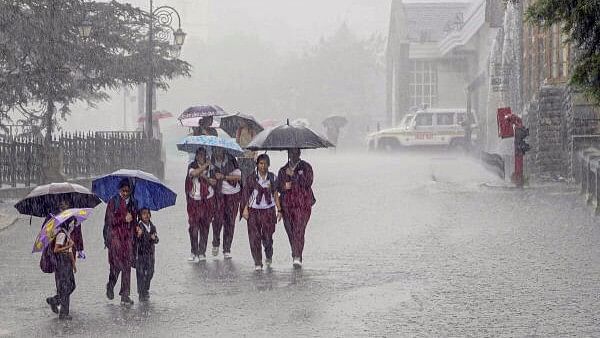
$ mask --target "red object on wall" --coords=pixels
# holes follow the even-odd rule
[[[513,121],[509,118],[512,114],[511,107],[505,107],[503,108],[498,108],[497,113],[497,117],[498,131],[499,137],[503,138],[507,138],[514,137]]]

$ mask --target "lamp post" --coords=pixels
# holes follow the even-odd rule
[[[181,30],[181,21],[180,16],[176,9],[170,6],[160,6],[156,8],[153,7],[153,0],[150,0],[150,18],[148,36],[148,49],[149,71],[146,87],[146,118],[145,129],[147,138],[153,138],[152,114],[153,108],[154,82],[154,63],[153,56],[155,39],[163,41],[168,41],[169,37],[162,34],[155,36],[154,30],[156,26],[170,29],[173,33],[174,44],[179,50],[184,42],[186,34]],[[177,20],[177,30],[172,25],[173,21],[176,16]]]

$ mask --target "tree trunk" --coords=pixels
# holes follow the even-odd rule
[[[55,106],[53,101],[49,100],[47,104],[47,109],[45,119],[46,117],[46,129],[45,142],[45,146],[47,149],[51,146],[53,129],[53,121],[55,110]]]

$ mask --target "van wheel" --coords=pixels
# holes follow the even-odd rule
[[[384,138],[379,141],[378,146],[378,150],[386,152],[392,152],[400,150],[401,146],[398,140],[394,138]]]

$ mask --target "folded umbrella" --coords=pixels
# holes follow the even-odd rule
[[[113,197],[119,193],[119,183],[124,179],[128,179],[131,185],[133,198],[138,208],[146,208],[156,211],[170,206],[175,205],[177,194],[163,184],[158,178],[151,174],[143,171],[138,170],[120,169],[110,174],[94,179],[92,183],[92,191],[106,203]]]

